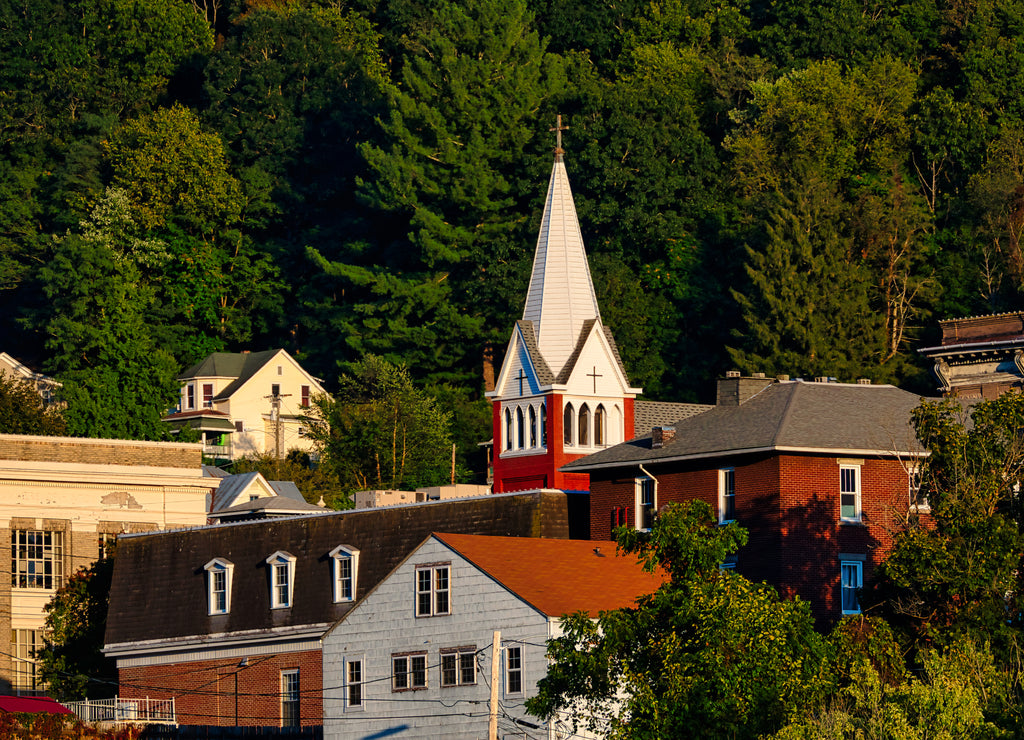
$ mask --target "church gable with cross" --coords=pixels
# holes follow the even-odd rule
[[[631,387],[611,331],[603,325],[565,168],[561,146],[561,118],[555,129],[558,139],[522,321],[516,322],[494,390],[487,394],[493,405],[494,457],[494,493],[545,488],[587,492],[590,480],[585,474],[560,472],[559,468],[567,462],[634,437],[634,400],[642,389]]]

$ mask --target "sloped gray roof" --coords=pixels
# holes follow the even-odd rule
[[[273,349],[259,352],[241,353],[213,353],[178,376],[178,380],[182,381],[198,377],[231,377],[236,379],[221,391],[213,400],[220,400],[228,397],[279,353],[281,349]]]
[[[712,457],[762,450],[824,450],[920,454],[925,450],[917,439],[910,420],[910,412],[921,403],[922,398],[892,386],[789,381],[772,384],[740,406],[718,406],[675,423],[675,438],[660,448],[652,450],[650,433],[563,465],[563,470],[587,470],[677,459]]]
[[[213,512],[212,516],[219,517],[223,520],[225,515],[252,513],[263,511],[270,512],[275,515],[296,514],[324,514],[330,511],[315,504],[310,504],[300,497],[298,501],[290,497],[278,496],[265,496],[251,501],[247,501],[228,508]]]
[[[715,407],[711,405],[686,403],[643,401],[634,401],[634,427],[637,435],[649,434],[652,428],[658,426],[670,426],[681,420],[707,411]]]
[[[218,512],[227,508],[236,497],[250,485],[260,474],[254,471],[252,472],[228,475],[222,479],[211,505],[211,512]]]
[[[538,345],[533,321],[527,320],[521,320],[516,322],[523,338],[524,345],[531,362],[540,385],[552,385],[556,378],[541,354]]]
[[[276,492],[278,496],[298,501],[306,502],[304,498],[297,486],[293,481],[268,481],[271,488]]]

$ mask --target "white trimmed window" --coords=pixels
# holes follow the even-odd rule
[[[844,521],[861,521],[861,470],[860,465],[840,464],[840,518]]]
[[[392,655],[392,690],[397,692],[427,688],[427,670],[426,653],[417,653],[419,654]]]
[[[841,608],[844,615],[861,613],[857,592],[863,585],[863,562],[854,560],[844,560],[840,562],[841,572]]]
[[[16,695],[44,695],[46,686],[40,677],[39,664],[35,657],[36,651],[43,647],[42,630],[33,630],[15,629],[11,631],[13,654],[12,658],[13,668],[13,675],[11,679],[11,688]]]
[[[910,505],[915,508],[921,510],[929,510],[930,506],[927,497],[922,491],[922,472],[920,466],[915,464],[908,468],[909,490],[909,495]]]
[[[575,412],[573,405],[570,403],[565,406],[563,416],[563,441],[565,446],[572,446],[574,442]]]
[[[505,451],[513,449],[514,443],[514,430],[511,410],[506,408],[504,413],[505,419],[505,442],[504,447]]]
[[[657,481],[652,477],[637,477],[635,481],[635,506],[636,518],[635,525],[638,530],[651,530],[654,514],[656,510],[657,494]]]
[[[587,404],[583,404],[580,409],[578,420],[578,430],[577,439],[580,446],[590,446],[590,411]]]
[[[606,443],[606,413],[603,405],[598,405],[594,414],[594,442],[595,446],[604,446]]]
[[[234,565],[229,561],[216,557],[204,566],[207,579],[208,615],[225,614],[230,613],[231,605],[233,571]]]
[[[523,693],[523,673],[522,650],[521,646],[510,646],[505,648],[505,693],[508,695],[518,695]]]
[[[546,403],[542,402],[540,406],[540,445],[543,449],[547,447],[546,411]]]
[[[54,531],[28,530],[11,530],[12,577],[12,586],[16,588],[56,589],[63,583],[63,533]]]
[[[359,550],[350,546],[342,545],[329,552],[332,559],[334,590],[334,599],[335,603],[354,601],[356,597]]]
[[[530,406],[528,411],[529,419],[529,445],[532,449],[537,447],[537,415],[534,407]]]
[[[281,727],[300,727],[300,678],[299,669],[281,670],[280,678],[281,688]]]
[[[516,412],[516,433],[517,449],[524,449],[525,445],[525,424],[523,411],[521,407],[517,407]]]
[[[735,470],[731,468],[719,470],[719,523],[726,523],[736,520],[735,497]]]
[[[211,408],[213,405],[214,392],[213,391],[214,387],[212,383],[205,383],[202,385],[203,407],[206,408]]]
[[[265,560],[269,567],[271,594],[271,609],[287,608],[292,606],[294,583],[295,556],[283,551],[277,551]]]
[[[441,687],[451,687],[463,685],[471,685],[476,683],[476,646],[441,649],[440,654]]]
[[[185,408],[188,410],[194,409],[196,402],[196,393],[195,384],[189,383],[186,387],[186,404]]]
[[[346,659],[345,666],[345,711],[355,711],[364,709],[363,680],[363,660],[359,659]]]
[[[416,617],[426,617],[450,614],[450,568],[449,564],[418,567],[416,571]]]

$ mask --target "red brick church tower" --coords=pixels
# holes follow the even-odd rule
[[[494,390],[488,393],[493,409],[493,492],[497,493],[540,488],[589,491],[589,475],[579,473],[561,473],[558,468],[570,461],[634,437],[634,401],[642,389],[631,387],[610,330],[602,322],[561,150],[561,121],[559,117],[558,140],[522,319],[516,322]]]

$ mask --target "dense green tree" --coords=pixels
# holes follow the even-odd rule
[[[310,435],[320,454],[320,464],[338,479],[341,491],[348,494],[358,490],[379,489],[407,489],[444,484],[450,481],[452,450],[450,413],[439,408],[434,398],[414,385],[408,369],[370,355],[357,364],[353,373],[341,377],[338,390],[333,399],[325,396],[314,400]]]
[[[807,603],[781,600],[771,588],[753,583],[719,566],[746,541],[746,532],[734,523],[718,528],[706,503],[697,501],[685,505],[671,504],[657,515],[650,533],[623,528],[616,530],[621,551],[638,554],[648,571],[663,567],[670,579],[654,594],[639,599],[636,607],[603,613],[595,622],[583,613],[562,618],[563,635],[549,642],[550,669],[538,686],[538,695],[527,702],[529,712],[546,719],[560,710],[572,708],[575,715],[589,717],[594,728],[605,727],[610,738],[662,738],[671,737],[754,738],[782,727],[790,709],[816,699],[826,687],[823,672],[826,642],[815,632]]]
[[[47,407],[34,385],[0,371],[0,434],[63,435],[66,429],[62,414],[56,407]]]
[[[279,480],[294,482],[307,502],[316,504],[322,499],[329,508],[344,509],[352,506],[351,498],[341,492],[339,482],[332,468],[322,465],[315,465],[311,463],[309,454],[297,449],[288,450],[283,460],[272,453],[266,453],[239,458],[226,467],[234,474],[253,472],[260,472],[267,481]]]
[[[45,608],[46,616],[43,645],[36,656],[39,662],[41,679],[46,682],[50,694],[61,701],[93,700],[116,696],[118,686],[118,675],[115,661],[105,656],[102,651],[114,559],[109,557],[80,569],[59,588]]]

